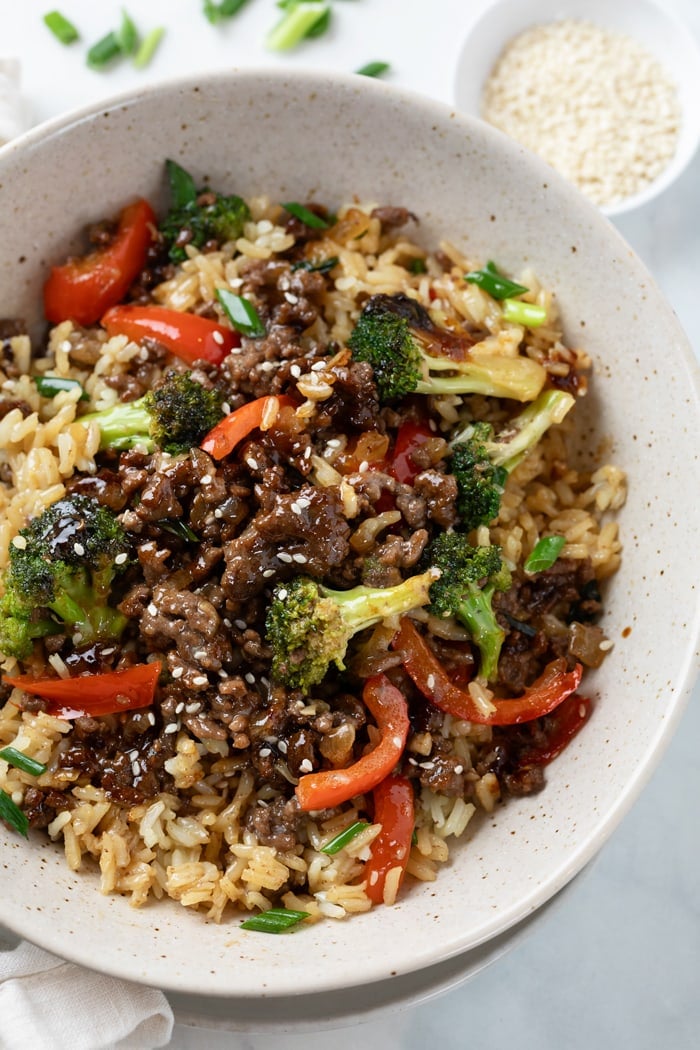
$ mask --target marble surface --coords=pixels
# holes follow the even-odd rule
[[[354,1050],[358,1041],[395,1050],[420,1050],[428,1043],[447,1049],[518,1046],[520,1050],[583,1050],[588,1047],[690,1050],[700,1044],[700,829],[695,806],[700,795],[700,689],[696,688],[681,725],[650,784],[588,871],[572,886],[558,907],[551,910],[507,953],[468,982],[436,998],[368,1021],[361,1028],[259,1035],[214,1031],[205,1018],[196,1028],[185,1022],[174,996],[177,1021],[170,1046],[174,1050],[302,1050],[319,1050],[331,1041],[336,1050]],[[278,15],[273,0],[250,0],[238,17],[215,29],[201,16],[201,0],[130,0],[128,10],[143,31],[163,23],[168,31],[151,66],[141,72],[124,65],[101,74],[84,67],[84,47],[61,48],[40,22],[49,5],[41,0],[24,0],[5,13],[0,56],[16,56],[22,63],[24,93],[32,123],[118,91],[177,73],[236,66],[279,65],[352,70],[373,58],[391,62],[391,81],[451,103],[457,56],[467,25],[487,1],[438,0],[400,5],[394,0],[334,0],[335,31],[284,56],[270,55],[263,47],[264,34]],[[697,305],[700,268],[700,155],[682,178],[657,201],[618,220],[617,226],[650,269],[677,312],[695,349],[700,353],[700,312]],[[118,24],[122,5],[110,1],[66,0],[60,7],[93,41]],[[667,0],[667,6],[679,13],[700,39],[700,5],[694,0]]]

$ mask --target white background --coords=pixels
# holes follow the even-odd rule
[[[653,781],[589,871],[574,885],[564,901],[511,952],[466,984],[430,1002],[366,1023],[363,1027],[328,1033],[234,1034],[177,1024],[170,1046],[176,1050],[243,1048],[286,1050],[355,1049],[359,1043],[391,1050],[422,1050],[427,1044],[449,1050],[516,1047],[520,1050],[690,1049],[700,1045],[700,838],[697,808],[700,797],[700,698],[697,688],[689,709]],[[99,74],[84,67],[85,47],[119,24],[121,4],[99,0],[60,0],[60,10],[81,28],[85,42],[63,49],[40,22],[50,0],[4,0],[0,55],[19,57],[22,63],[24,92],[33,123],[119,91],[171,75],[240,66],[278,65],[351,71],[373,58],[391,62],[390,81],[450,103],[460,44],[471,20],[487,0],[334,0],[334,26],[327,36],[280,57],[264,49],[264,35],[279,15],[273,0],[249,0],[242,12],[224,26],[212,27],[201,14],[201,0],[127,0],[127,9],[143,32],[162,24],[168,31],[150,67],[136,72],[126,63]],[[620,220],[617,225],[644,260],[675,307],[694,347],[700,347],[700,157],[680,180],[656,202]],[[700,4],[694,0],[668,0],[700,37]]]

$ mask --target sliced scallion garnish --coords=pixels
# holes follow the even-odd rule
[[[309,912],[280,908],[272,908],[241,923],[241,928],[243,929],[274,934],[279,934],[295,926],[308,916]]]
[[[414,257],[411,261],[408,268],[410,272],[417,275],[422,274],[427,272],[427,265],[424,259],[419,257]]]
[[[48,398],[52,398],[62,391],[73,390],[77,388],[81,390],[79,400],[84,401],[89,400],[89,396],[83,388],[78,380],[46,375],[35,377],[35,384],[41,396]]]
[[[502,301],[502,312],[505,320],[531,328],[539,327],[546,321],[547,313],[545,307],[515,299],[507,298]]]
[[[161,26],[154,29],[146,34],[133,57],[132,62],[133,66],[137,68],[143,68],[149,64],[165,32],[165,28]]]
[[[64,45],[68,45],[79,39],[79,33],[75,25],[68,20],[60,11],[54,10],[43,16],[43,20],[45,24],[57,39]]]
[[[198,194],[196,184],[191,175],[175,161],[171,159],[166,159],[166,167],[172,208],[180,209],[195,202]]]
[[[18,832],[26,838],[28,835],[29,822],[26,815],[14,802],[8,793],[0,788],[0,818],[6,822]]]
[[[120,48],[123,54],[130,55],[136,51],[139,43],[139,35],[135,24],[127,12],[123,9],[121,26],[116,32]]]
[[[510,280],[502,275],[494,263],[490,260],[482,270],[473,271],[465,275],[465,280],[480,287],[495,299],[501,300],[528,292],[528,288]]]
[[[165,519],[158,522],[159,527],[164,530],[187,542],[199,542],[199,537],[185,521],[175,519],[171,520]]]
[[[382,61],[372,61],[355,70],[356,74],[374,78],[380,77],[384,74],[389,71],[390,67],[389,63]]]
[[[334,855],[346,846],[363,830],[369,825],[364,821],[356,821],[340,832],[322,847],[320,851],[328,855]]]
[[[0,759],[4,760],[9,764],[33,776],[39,776],[46,772],[46,766],[25,754],[12,746],[8,746],[0,751]]]
[[[327,3],[314,0],[299,0],[299,2],[284,5],[282,18],[269,32],[266,39],[266,45],[270,50],[279,51],[289,50],[295,47],[311,34],[318,22],[324,20],[329,16],[330,8]]]
[[[552,535],[539,540],[524,563],[524,571],[531,574],[550,568],[557,560],[566,542],[565,537],[560,535]]]
[[[236,14],[243,7],[247,0],[221,0],[221,2],[214,2],[214,0],[204,0],[203,9],[205,16],[212,24],[216,24],[221,21],[229,18]]]
[[[338,263],[339,259],[336,255],[315,263],[309,260],[300,260],[292,264],[291,271],[304,270],[308,272],[317,272],[323,274],[330,272]]]
[[[101,70],[114,59],[122,54],[122,50],[117,32],[111,31],[93,45],[89,50],[87,54],[87,65],[96,70]]]
[[[247,299],[225,289],[217,289],[216,295],[233,327],[243,335],[253,338],[258,338],[266,334],[266,330],[253,304]]]
[[[287,202],[282,205],[287,212],[311,228],[318,229],[328,229],[329,223],[324,219],[297,202]]]

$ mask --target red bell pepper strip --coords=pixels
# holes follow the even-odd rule
[[[366,680],[363,692],[363,702],[375,719],[382,738],[374,749],[347,768],[308,774],[301,778],[296,788],[296,796],[303,811],[312,811],[335,807],[374,788],[391,773],[401,756],[409,730],[409,721],[406,701],[400,690],[392,684],[385,675],[381,674]]]
[[[508,725],[526,722],[550,713],[578,688],[582,675],[582,664],[577,664],[572,671],[567,671],[564,658],[555,659],[546,666],[542,674],[520,697],[509,699],[496,698],[492,702],[496,710],[488,714],[483,712],[468,692],[453,684],[442,665],[408,617],[404,617],[391,645],[404,654],[403,666],[418,688],[436,707],[458,718],[479,724]]]
[[[518,755],[517,764],[518,768],[546,765],[552,761],[565,749],[589,718],[592,706],[589,698],[573,693],[546,719],[544,726],[545,740]]]
[[[162,665],[157,661],[110,672],[84,675],[66,679],[55,678],[37,679],[27,676],[5,677],[3,682],[49,701],[48,713],[63,718],[116,714],[126,710],[145,708],[153,703],[156,686]]]
[[[366,895],[376,904],[383,902],[386,879],[392,869],[400,866],[399,888],[403,880],[409,857],[415,821],[413,786],[407,778],[402,776],[389,776],[375,787],[373,794],[374,802],[374,823],[382,824],[382,830],[370,845],[371,855],[364,869]]]
[[[44,314],[51,324],[71,320],[81,325],[89,325],[98,321],[105,311],[122,300],[146,263],[147,253],[157,221],[150,204],[143,198],[123,209],[119,217],[117,232],[110,243],[82,257],[69,259],[65,264],[53,268],[44,287]]]
[[[139,342],[145,338],[156,340],[173,354],[189,364],[203,359],[217,366],[226,358],[233,348],[240,346],[240,335],[233,330],[202,316],[157,306],[140,306],[127,304],[113,307],[105,313],[100,321],[110,336],[125,335],[134,342]]]
[[[398,482],[411,485],[422,469],[413,461],[413,453],[435,435],[428,425],[422,422],[414,422],[409,420],[403,423],[399,428],[391,457],[391,461],[388,471]]]
[[[219,422],[205,437],[200,443],[200,447],[215,459],[220,460],[233,451],[236,445],[254,430],[260,427],[273,401],[278,401],[279,407],[295,405],[294,399],[287,395],[267,395],[242,405]]]

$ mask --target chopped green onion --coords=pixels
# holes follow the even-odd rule
[[[296,925],[308,916],[309,912],[280,908],[272,908],[241,923],[242,929],[268,933],[278,934]]]
[[[79,33],[76,27],[58,11],[54,10],[44,15],[43,20],[45,24],[54,35],[62,44],[66,45],[70,44],[79,39]]]
[[[236,14],[243,7],[247,0],[222,0],[218,3],[213,0],[204,0],[203,11],[208,20],[213,24],[215,24]]]
[[[326,229],[330,225],[327,221],[296,202],[287,202],[282,205],[290,214],[309,227],[316,229]]]
[[[122,22],[120,28],[116,33],[120,48],[123,54],[130,55],[136,51],[139,43],[139,35],[135,23],[124,9],[122,15]]]
[[[35,377],[35,384],[40,395],[47,398],[52,398],[60,392],[78,388],[82,391],[78,400],[83,401],[89,400],[89,396],[78,380],[46,375]]]
[[[524,563],[524,571],[531,574],[550,568],[557,560],[566,542],[565,536],[553,535],[539,540]]]
[[[89,50],[87,54],[87,65],[96,70],[100,70],[122,53],[120,42],[117,33],[112,31],[95,43]]]
[[[133,66],[137,68],[143,68],[149,64],[165,32],[165,28],[161,26],[150,31],[143,39],[132,60]]]
[[[39,776],[46,772],[46,766],[13,747],[9,746],[0,751],[0,759],[4,759],[7,763],[33,776]]]
[[[531,328],[539,327],[546,321],[547,312],[544,307],[519,300],[507,298],[502,301],[502,312],[505,320]]]
[[[224,289],[217,289],[216,295],[231,323],[237,331],[246,336],[254,338],[266,335],[266,330],[253,304],[247,299]]]
[[[427,265],[424,259],[417,256],[416,258],[412,259],[409,265],[410,272],[414,274],[422,274],[427,272]]]
[[[319,37],[329,30],[331,19],[331,8],[327,6],[327,10],[322,14],[305,35],[305,39],[314,39]]]
[[[175,209],[180,209],[195,202],[198,195],[196,184],[191,175],[176,162],[171,159],[166,159],[166,169],[169,185],[171,201],[171,206]]]
[[[528,292],[528,288],[512,281],[500,274],[495,264],[491,261],[481,270],[473,271],[465,275],[465,280],[480,287],[495,299],[501,300]]]
[[[300,0],[300,2],[285,6],[283,16],[267,35],[266,44],[269,50],[280,51],[289,50],[295,47],[310,35],[317,23],[327,18],[330,9],[328,4],[314,0]]]
[[[331,271],[339,262],[339,258],[335,256],[319,261],[321,262],[314,263],[309,260],[301,260],[293,263],[291,267],[292,271],[300,270],[304,270],[308,272],[317,272],[325,274]]]
[[[188,542],[199,542],[199,537],[191,528],[187,523],[181,520],[166,520],[168,519],[157,522],[160,528]]]
[[[9,795],[2,789],[0,789],[0,819],[4,820],[12,827],[26,838],[28,835],[29,822],[26,815],[14,802]]]
[[[321,852],[330,855],[334,855],[346,846],[350,842],[364,829],[369,825],[364,821],[356,821],[332,838],[325,846],[321,847]]]
[[[389,63],[382,61],[374,61],[366,64],[354,71],[356,74],[374,78],[377,78],[389,71],[390,67]]]
[[[414,829],[411,838],[411,845],[413,846],[417,845],[418,841],[418,836],[417,831],[414,826]]]

